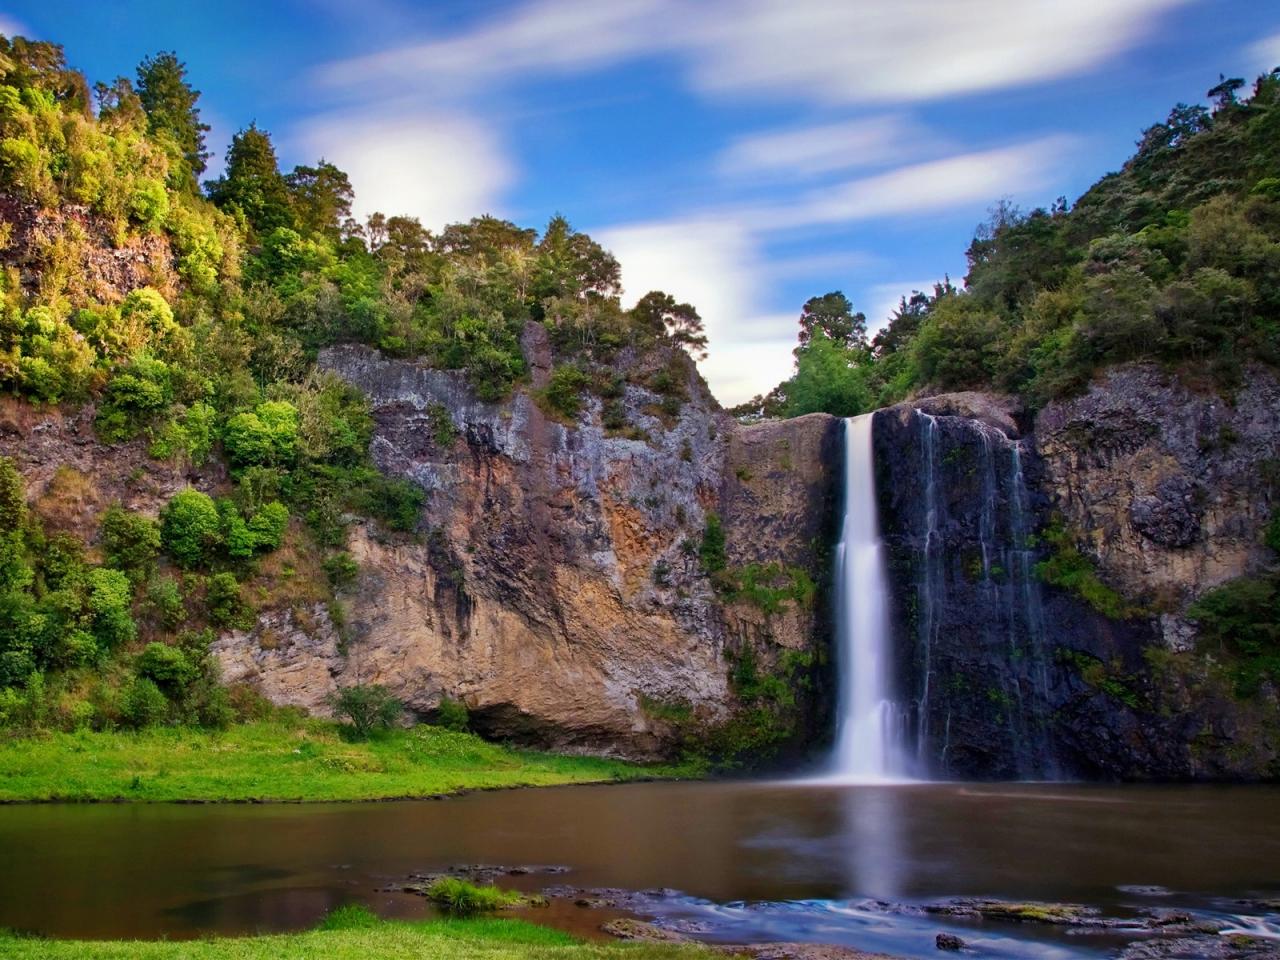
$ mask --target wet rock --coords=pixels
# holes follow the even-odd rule
[[[1008,395],[971,391],[963,391],[925,397],[910,401],[904,405],[935,416],[953,416],[981,422],[1002,432],[1006,437],[1015,438],[1021,436],[1016,419],[1022,412],[1022,405],[1016,398]]]
[[[1274,939],[1234,935],[1224,936],[1203,936],[1153,939],[1134,942],[1125,947],[1119,955],[1119,960],[1278,960],[1280,956],[1280,947]]]
[[[689,939],[680,933],[660,927],[654,924],[633,918],[618,918],[605,922],[600,929],[604,932],[621,940],[644,942],[685,942]]]
[[[946,933],[938,933],[935,939],[935,945],[937,949],[945,951],[959,951],[965,948],[966,942],[961,938],[952,934]]]
[[[886,955],[870,953],[840,946],[802,943],[754,944],[738,951],[759,960],[894,960]]]
[[[995,920],[1068,926],[1099,926],[1111,922],[1101,917],[1101,911],[1095,908],[1077,904],[1045,902],[1017,902],[972,898],[956,898],[943,903],[926,905],[924,909],[929,913],[945,916],[987,920]]]

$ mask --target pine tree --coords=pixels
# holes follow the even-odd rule
[[[200,95],[186,80],[186,67],[173,52],[163,52],[144,58],[137,68],[137,94],[147,115],[149,129],[153,134],[169,137],[177,156],[185,164],[189,185],[194,188],[200,175],[205,171],[210,154],[205,148],[205,134],[211,128],[201,122],[199,109],[196,105]]]

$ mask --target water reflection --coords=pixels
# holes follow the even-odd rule
[[[903,847],[902,824],[899,812],[900,790],[910,788],[856,787],[835,792],[842,816],[843,829],[838,839],[844,853],[845,880],[849,896],[891,900],[900,898],[903,894],[902,875],[907,854]]]

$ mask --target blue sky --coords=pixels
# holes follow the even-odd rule
[[[701,368],[722,402],[738,402],[788,376],[798,308],[808,296],[842,288],[875,326],[902,295],[949,274],[959,280],[972,228],[1001,197],[1028,207],[1077,196],[1098,176],[1123,162],[1139,133],[1178,101],[1199,102],[1221,72],[1249,77],[1280,63],[1280,3],[1264,0],[495,0],[424,4],[387,0],[196,4],[9,0],[0,7],[0,31],[61,41],[71,62],[95,80],[130,74],[142,55],[176,49],[200,90],[217,169],[230,136],[253,119],[273,133],[285,167],[325,156],[352,174],[358,211],[417,214],[429,228],[489,211],[537,227],[558,211],[611,248],[621,260],[628,300],[658,287],[697,305],[708,324],[712,354]]]

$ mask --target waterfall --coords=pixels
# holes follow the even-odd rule
[[[907,745],[909,714],[892,696],[892,637],[888,614],[889,595],[883,544],[880,535],[875,483],[871,413],[844,421],[845,466],[842,534],[836,550],[836,631],[839,673],[838,729],[831,774],[838,780],[871,782],[905,778],[908,772]]]
[[[952,772],[952,749],[1000,754],[999,775],[1020,779],[1043,779],[1057,776],[1045,725],[1050,699],[1049,668],[1044,646],[1045,627],[1032,538],[1034,516],[1023,468],[1023,443],[978,420],[934,416],[917,409],[919,506],[908,538],[917,552],[915,655],[908,686],[914,692],[917,753],[913,770],[947,776]],[[973,730],[990,723],[981,745],[973,742]],[[960,742],[952,743],[953,720],[962,731]]]

